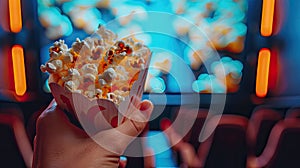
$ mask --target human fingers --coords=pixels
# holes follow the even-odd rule
[[[102,131],[97,134],[92,138],[97,141],[97,143],[108,150],[115,153],[122,154],[123,152],[131,141],[140,134],[147,124],[147,122],[149,119],[153,109],[153,104],[149,101],[142,101],[138,107],[138,110],[131,112],[130,116],[127,118],[125,120],[122,124],[115,128],[108,130]]]
[[[124,123],[127,118],[129,118],[131,113],[135,111],[139,110],[139,106],[141,102],[140,98],[139,98],[136,96],[132,96],[129,101],[128,107],[126,107],[126,110],[122,109],[119,109],[122,115],[123,115],[123,119],[122,119],[121,123]]]
[[[39,117],[37,121],[37,126],[36,131],[37,129],[37,134],[41,132],[43,132],[43,134],[47,134],[53,136],[58,136],[62,135],[67,136],[65,135],[73,136],[77,136],[80,134],[84,134],[84,131],[80,129],[71,123],[68,118],[64,111],[58,107],[57,106],[55,102],[56,101],[52,101],[48,107]]]
[[[142,102],[141,102],[137,108],[137,110],[135,110],[128,115],[123,123],[119,126],[116,129],[120,132],[129,136],[134,136],[134,137],[138,136],[145,127],[149,119],[153,109],[153,105],[150,101],[146,100]]]

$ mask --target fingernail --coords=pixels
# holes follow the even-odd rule
[[[146,118],[149,118],[152,112],[153,105],[152,104],[150,101],[143,101],[140,105],[140,106],[139,110],[143,113],[143,116],[144,114]]]
[[[139,107],[140,111],[145,111],[149,109],[150,107],[151,109],[152,103],[148,101],[143,101],[140,105],[140,109]]]

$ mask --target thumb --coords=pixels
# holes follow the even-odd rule
[[[96,140],[99,145],[105,148],[110,151],[118,154],[122,154],[132,140],[138,136],[143,130],[147,124],[153,109],[153,105],[150,101],[146,100],[139,104],[137,110],[131,112],[122,124],[115,128],[108,130],[102,131],[94,136],[93,139]]]
[[[138,110],[131,112],[128,117],[126,117],[124,122],[119,126],[115,129],[118,129],[116,130],[126,135],[135,137],[139,135],[143,130],[148,122],[153,109],[153,105],[150,101],[146,100],[142,102],[141,102],[138,107]]]

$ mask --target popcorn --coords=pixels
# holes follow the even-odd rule
[[[107,98],[117,104],[121,103],[120,102],[125,100],[125,98],[121,96],[114,93],[108,93],[107,96]]]
[[[111,31],[106,29],[102,26],[99,26],[96,36],[89,37],[84,40],[77,39],[69,49],[62,39],[54,43],[49,50],[50,60],[40,67],[41,71],[50,73],[51,82],[57,83],[69,92],[82,94],[90,99],[99,99],[101,98],[111,100],[113,103],[118,104],[125,100],[125,96],[129,96],[129,92],[133,84],[138,78],[140,71],[145,69],[146,64],[151,54],[149,49],[141,42],[132,38],[128,38],[116,40],[117,36]]]
[[[67,81],[66,83],[65,81],[64,87],[65,89],[71,91],[71,92],[76,90],[78,86],[79,85],[76,85],[74,81]]]
[[[53,73],[56,72],[57,68],[53,63],[49,62],[46,64],[46,66],[45,70],[49,72],[49,73]]]
[[[72,68],[68,70],[68,75],[76,78],[79,78],[80,74],[77,69]]]
[[[95,92],[97,98],[101,98],[103,93],[104,92],[100,89],[96,89]]]
[[[52,61],[48,63],[50,67],[51,65],[52,69],[55,69],[57,71],[61,70],[63,68],[63,64],[62,60],[58,60],[60,59],[56,60],[52,60]]]
[[[52,58],[56,58],[60,56],[61,54],[61,52],[58,53],[54,51],[53,50],[50,54],[51,59]]]
[[[79,53],[81,49],[84,44],[85,43],[78,38],[76,38],[76,40],[72,45],[72,51],[77,52],[75,53]]]
[[[115,70],[113,68],[109,68],[102,73],[104,74],[99,75],[99,79],[103,79],[104,80],[106,84],[110,84],[116,77],[117,76]]]
[[[138,49],[142,48],[143,44],[139,42],[135,42],[137,43],[134,43],[134,50],[140,50]]]
[[[134,61],[130,63],[133,68],[142,68],[143,70],[145,61],[143,58],[138,58],[138,60],[134,60]]]
[[[99,34],[103,40],[104,42],[105,40],[106,45],[112,45],[114,40],[115,40],[117,36],[111,31],[106,29],[102,26],[101,25],[98,27],[97,34]]]
[[[102,46],[98,46],[94,49],[96,50],[93,50],[91,57],[93,60],[97,60],[101,58],[101,55],[105,52],[105,48]]]
[[[84,73],[83,81],[85,84],[88,83],[95,83],[93,82],[97,79],[96,78],[93,74],[89,73],[85,74]]]
[[[86,91],[85,90],[84,95],[87,96],[89,98],[94,98],[94,92],[92,91],[88,91],[90,90]]]
[[[62,57],[63,62],[68,63],[72,63],[74,58],[73,59],[73,55],[69,52],[67,52],[63,57],[63,59]]]
[[[83,65],[81,69],[83,73],[89,73],[95,75],[99,72],[98,71],[97,69],[98,69],[96,65],[94,64],[87,64]]]
[[[40,68],[41,71],[45,73],[46,72],[47,72],[46,66],[45,65],[41,65]]]
[[[100,87],[106,85],[107,84],[105,80],[101,78],[98,80],[98,81],[100,85]]]
[[[59,52],[67,49],[68,48],[66,44],[65,45],[64,40],[60,40],[55,42],[54,42],[53,46],[50,47],[49,51],[50,53],[54,51],[54,52],[59,53]]]

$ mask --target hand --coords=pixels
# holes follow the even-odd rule
[[[42,113],[37,122],[37,131],[34,143],[34,150],[33,167],[54,168],[62,168],[66,167],[79,168],[86,167],[84,168],[103,167],[118,167],[120,156],[134,137],[138,136],[145,127],[153,109],[153,104],[149,101],[138,101],[135,103],[136,109],[132,111],[128,112],[127,118],[116,128],[106,130],[99,132],[92,138],[87,135],[83,130],[73,125],[68,119],[64,112],[56,106],[54,100],[46,110]],[[93,139],[101,143],[96,143]],[[108,146],[109,150],[106,147]]]

